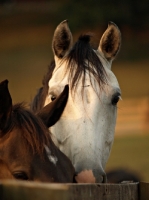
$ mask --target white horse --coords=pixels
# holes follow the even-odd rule
[[[97,50],[92,49],[90,45],[90,35],[82,35],[74,45],[72,35],[66,19],[58,25],[55,31],[52,44],[53,52],[54,52],[55,66],[48,83],[48,93],[46,97],[44,105],[48,104],[60,94],[66,84],[70,84],[70,88],[68,101],[60,120],[51,128],[52,136],[53,140],[60,150],[69,157],[75,167],[76,175],[75,180],[80,183],[89,183],[104,182],[106,181],[105,166],[109,157],[114,138],[114,134],[117,114],[117,104],[121,96],[121,91],[117,80],[111,69],[111,65],[120,48],[121,42],[121,33],[117,26],[112,22],[109,23],[107,29],[102,36]]]

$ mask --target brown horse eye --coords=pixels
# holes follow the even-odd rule
[[[56,98],[56,96],[54,95],[51,96],[51,101],[54,101]]]
[[[15,179],[24,180],[28,180],[28,177],[26,173],[24,172],[15,172],[13,175]]]

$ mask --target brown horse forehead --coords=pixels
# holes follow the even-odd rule
[[[26,173],[31,180],[31,174],[32,168],[31,170],[32,164],[32,156],[29,151],[21,141],[20,138],[15,137],[16,131],[13,136],[13,132],[9,135],[11,136],[4,141],[3,140],[3,145],[1,142],[0,145],[0,171],[4,168],[4,172],[2,173],[0,172],[0,178],[1,176],[4,178],[12,178],[8,175],[11,174],[11,175],[16,172],[21,172],[21,171]]]
[[[0,141],[0,158],[3,157],[8,160],[11,160],[8,162],[13,162],[15,158],[16,159],[23,159],[25,163],[26,158],[31,159],[31,154],[30,149],[27,145],[22,136],[20,132],[20,129],[14,129],[14,130],[6,134],[9,134],[4,137],[6,138],[2,138]]]
[[[7,164],[1,159],[0,160],[0,179],[12,179],[13,177],[9,168]]]

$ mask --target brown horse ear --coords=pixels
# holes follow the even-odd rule
[[[6,129],[8,125],[7,125],[10,119],[11,114],[12,110],[12,101],[8,88],[8,80],[5,80],[1,82],[0,85],[0,130],[4,130]]]
[[[37,116],[39,116],[47,127],[50,127],[54,125],[60,118],[66,105],[68,99],[69,91],[69,87],[70,86],[66,85],[62,93],[53,101],[40,110],[37,114]]]

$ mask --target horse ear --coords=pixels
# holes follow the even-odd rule
[[[61,114],[62,114],[67,102],[69,93],[69,89],[68,85],[66,85],[62,93],[53,101],[41,109],[37,114],[37,116],[41,118],[44,123],[47,127],[51,127],[52,126],[58,121],[61,116]]]
[[[103,53],[106,59],[110,61],[114,59],[116,56],[120,48],[121,44],[121,34],[119,29],[116,24],[112,23],[114,22],[109,22],[108,27],[104,33],[100,41],[100,43],[98,49],[99,51]]]
[[[65,20],[59,24],[56,29],[54,33],[52,44],[53,51],[56,56],[61,59],[62,58],[68,53],[72,45],[73,39],[72,40],[72,35],[68,25],[68,21],[66,20]]]
[[[0,84],[0,130],[5,130],[7,126],[7,122],[8,122],[11,116],[12,108],[12,99],[9,92],[8,87],[8,80],[4,80],[6,81],[2,81]]]

